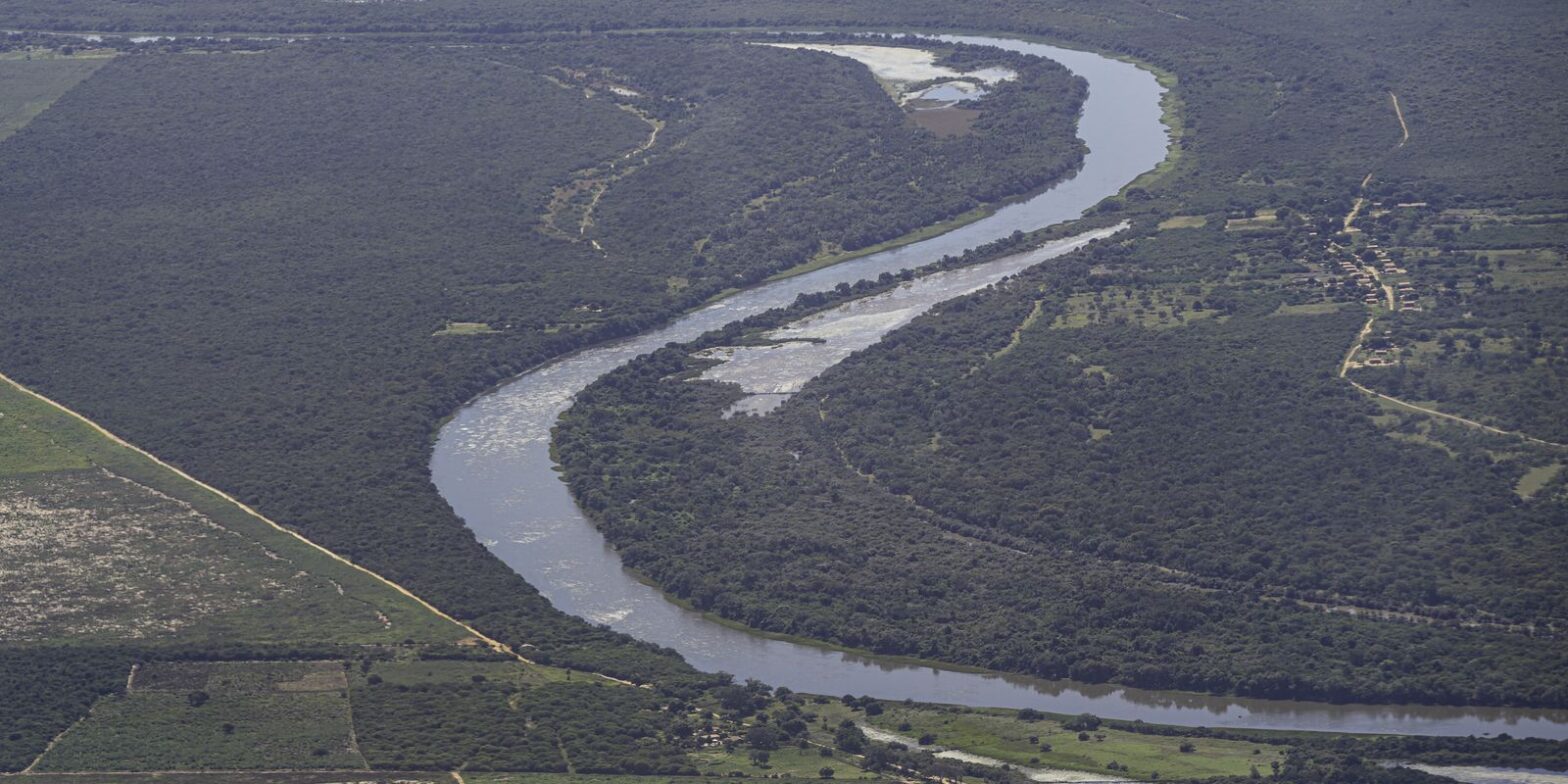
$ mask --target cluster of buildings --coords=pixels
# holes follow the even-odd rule
[[[1361,291],[1361,301],[1370,306],[1385,305],[1391,309],[1403,312],[1418,312],[1423,309],[1414,284],[1407,279],[1391,285],[1385,282],[1384,276],[1403,276],[1408,274],[1406,269],[1398,265],[1385,250],[1374,243],[1368,243],[1366,248],[1372,252],[1374,260],[1364,262],[1350,249],[1330,239],[1326,245],[1332,259],[1324,264],[1331,277],[1324,285],[1335,286],[1341,278],[1348,279]]]
[[[1368,355],[1361,364],[1368,367],[1381,367],[1390,366],[1398,364],[1399,348],[1384,348],[1380,349],[1374,349],[1367,352]]]
[[[1412,282],[1407,279],[1396,284],[1395,290],[1396,300],[1390,303],[1391,307],[1397,304],[1397,310],[1404,312],[1420,312],[1422,308],[1419,296]],[[1372,250],[1376,258],[1376,264],[1380,265],[1379,275],[1407,275],[1407,270],[1399,266],[1391,259],[1386,251],[1374,243],[1369,243],[1368,248]]]

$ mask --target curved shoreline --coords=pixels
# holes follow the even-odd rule
[[[622,569],[617,554],[573,503],[549,456],[550,428],[578,391],[606,372],[643,353],[791,301],[796,295],[916,266],[1019,230],[1031,231],[1074,219],[1167,160],[1170,130],[1162,121],[1165,93],[1152,72],[1102,55],[1023,41],[927,34],[936,39],[980,43],[1049,56],[1091,81],[1079,133],[1091,149],[1077,175],[1035,197],[937,237],[744,290],[685,315],[664,327],[555,360],[516,378],[465,406],[441,429],[430,469],[441,494],[490,549],[562,610],[678,651],[699,669],[729,672],[806,692],[871,694],[882,698],[1000,707],[1031,707],[1058,713],[1092,712],[1112,718],[1191,726],[1400,734],[1464,735],[1496,732],[1568,739],[1568,716],[1562,712],[1487,708],[1352,705],[1230,698],[1026,678],[864,656],[823,645],[798,643],[716,622],[682,607]]]

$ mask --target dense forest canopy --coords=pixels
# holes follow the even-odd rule
[[[492,383],[574,349],[638,331],[733,287],[979,210],[1071,174],[1084,150],[1072,131],[1085,86],[1053,62],[939,45],[946,63],[1005,63],[1020,75],[977,103],[972,133],[943,137],[919,129],[863,67],[833,56],[760,48],[724,28],[997,31],[1123,55],[1161,70],[1176,144],[1165,166],[1097,207],[1094,222],[1132,221],[1123,237],[942,307],[821,377],[770,418],[721,420],[734,388],[687,382],[702,366],[686,347],[662,351],[602,380],[564,422],[556,445],[575,492],[629,562],[671,592],[737,622],[860,648],[1055,677],[1274,697],[1563,707],[1563,521],[1564,268],[1564,19],[1555,4],[1280,2],[954,2],[430,0],[421,3],[0,1],[5,28],[109,33],[105,42],[7,33],[0,55],[73,63],[38,84],[63,94],[48,111],[2,116],[0,211],[0,370],[84,411],[110,428],[543,662],[654,683],[652,690],[565,683],[572,670],[534,669],[524,688],[494,676],[486,651],[445,651],[441,677],[410,676],[387,650],[367,651],[346,677],[366,765],[688,774],[705,733],[730,753],[769,712],[787,741],[867,753],[854,768],[824,761],[821,775],[914,767],[935,776],[1017,783],[1022,776],[868,743],[854,725],[825,725],[802,698],[695,673],[676,656],[558,612],[472,538],[428,482],[428,440],[442,418]],[[199,713],[206,692],[132,699],[127,669],[149,650],[112,645],[46,651],[3,645],[1,767],[20,770],[101,697],[108,736],[150,702]],[[1361,745],[1296,748],[1278,775],[1294,781],[1420,781],[1422,774],[1361,764]],[[1377,755],[1497,762],[1521,747],[1477,740],[1373,745]],[[161,648],[154,657],[338,659],[340,648]],[[113,34],[237,32],[271,40],[130,40]],[[895,280],[808,300],[793,315]],[[1388,274],[1388,293],[1341,267]]]
[[[1180,73],[1187,100],[1215,95],[1229,108],[1204,119],[1204,135],[1250,129],[1243,166],[1278,180],[1291,176],[1332,178],[1338,157],[1315,155],[1320,139],[1369,133],[1371,127],[1341,99],[1360,105],[1393,89],[1406,97],[1412,129],[1427,142],[1392,164],[1403,177],[1444,182],[1457,191],[1475,196],[1493,187],[1519,199],[1554,194],[1568,164],[1556,136],[1568,107],[1554,85],[1565,75],[1559,51],[1565,38],[1557,8],[1551,2],[1516,2],[1505,7],[1454,0],[1433,3],[1271,0],[1223,7],[1195,0],[1162,3],[1157,10],[1135,0],[1043,4],[1029,0],[993,0],[984,3],[757,0],[716,5],[682,0],[652,4],[620,0],[517,2],[510,0],[433,0],[417,3],[322,3],[311,0],[278,0],[261,6],[229,0],[170,0],[160,3],[73,3],[67,6],[45,0],[3,0],[0,12],[15,27],[31,29],[195,33],[215,31],[393,33],[421,32],[468,36],[682,27],[791,26],[813,29],[829,26],[946,30],[985,30],[1037,35],[1140,57]],[[1310,113],[1310,123],[1281,125],[1274,109],[1296,107]],[[1292,156],[1260,155],[1281,147],[1293,148]],[[1243,108],[1246,101],[1260,101],[1257,113]]]
[[[643,37],[481,48],[336,42],[266,43],[249,52],[133,52],[114,59],[0,147],[0,229],[6,249],[5,372],[68,401],[126,436],[351,558],[384,572],[500,638],[537,647],[539,657],[643,679],[685,671],[678,661],[560,614],[480,546],[428,484],[427,439],[440,419],[486,386],[543,359],[654,323],[721,290],[812,259],[824,245],[852,249],[1041,185],[1073,170],[1082,153],[1072,128],[1084,87],[1060,65],[1033,58],[1009,58],[1020,77],[975,103],[984,114],[970,135],[942,139],[913,125],[862,66],[842,58],[721,39]]]
[[[1353,313],[1279,317],[1254,311],[1161,331],[1135,326],[1049,330],[988,362],[1030,310],[1033,286],[1021,286],[920,320],[824,376],[770,417],[720,419],[733,388],[681,381],[699,363],[671,350],[609,377],[583,396],[558,433],[559,451],[581,501],[632,565],[696,605],[760,628],[832,640],[850,646],[1042,675],[1277,697],[1404,701],[1561,703],[1563,686],[1542,676],[1560,670],[1556,643],[1498,631],[1433,630],[1313,611],[1320,603],[1455,613],[1479,605],[1513,619],[1559,618],[1562,589],[1553,585],[1558,506],[1516,508],[1506,477],[1466,470],[1433,451],[1399,446],[1366,421],[1362,403],[1328,373],[1360,321]],[[1281,406],[1278,399],[1303,387],[1309,406]],[[1390,498],[1383,481],[1420,488]],[[1442,570],[1424,551],[1445,551]]]

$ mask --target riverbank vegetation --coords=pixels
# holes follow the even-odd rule
[[[1432,96],[1444,80],[1380,58],[1376,76],[1325,76],[1305,50],[1244,51],[1226,49],[1230,68],[1267,70],[1273,78],[1250,83],[1180,66],[1185,153],[1168,173],[1100,206],[1135,223],[1123,241],[1085,250],[987,292],[948,303],[824,374],[767,418],[720,419],[736,389],[686,381],[703,363],[667,350],[590,388],[561,427],[557,451],[579,498],[631,565],[695,606],[755,627],[873,650],[1054,677],[1267,696],[1362,701],[1568,705],[1558,634],[1568,611],[1558,572],[1564,514],[1546,446],[1404,409],[1393,413],[1339,377],[1348,348],[1350,377],[1381,385],[1395,371],[1371,370],[1385,334],[1357,339],[1366,319],[1394,306],[1399,321],[1441,343],[1432,319],[1475,320],[1476,356],[1423,370],[1455,399],[1505,425],[1560,428],[1554,319],[1533,314],[1562,305],[1562,288],[1473,292],[1434,312],[1453,262],[1399,265],[1378,242],[1401,232],[1413,243],[1444,229],[1420,204],[1526,213],[1477,237],[1488,248],[1544,248],[1553,226],[1565,194],[1514,158],[1492,173],[1447,163],[1419,139],[1473,137],[1479,108]],[[1521,128],[1520,150],[1543,150],[1537,131]],[[1151,57],[1181,59],[1203,45],[1173,46]],[[1520,274],[1550,278],[1541,260]],[[1489,382],[1460,374],[1494,366]],[[1404,96],[1397,116],[1385,83]],[[1416,112],[1411,95],[1433,98]]]
[[[1215,7],[1201,3],[840,3],[755,0],[718,7],[617,2],[235,3],[71,4],[7,0],[7,24],[54,29],[340,31],[352,41],[104,43],[120,53],[0,145],[0,245],[6,248],[0,367],[295,528],[409,586],[450,613],[558,668],[501,677],[464,667],[417,677],[390,665],[408,652],[345,660],[337,646],[298,642],[288,654],[243,640],[182,655],[350,661],[365,765],[691,772],[699,731],[710,769],[768,775],[756,713],[782,711],[789,741],[825,744],[874,772],[912,766],[938,777],[1016,781],[1017,775],[868,744],[852,726],[809,725],[806,705],[694,673],[675,656],[559,613],[477,544],[427,483],[427,439],[439,420],[489,384],[569,350],[637,331],[728,288],[1037,187],[1077,165],[1071,125],[1083,87],[1050,63],[1019,63],[1024,78],[990,95],[970,134],[945,139],[914,129],[862,69],[829,57],[766,51],[719,36],[593,36],[590,29],[718,26],[1003,29],[1141,58],[1178,77],[1179,153],[1165,170],[1099,206],[1097,219],[1131,218],[1127,237],[936,312],[839,368],[766,420],[717,421],[734,390],[659,380],[695,367],[672,350],[606,380],[576,409],[559,445],[576,489],[631,561],[670,590],[736,621],[866,648],[1088,680],[1290,697],[1562,706],[1561,474],[1548,452],[1414,411],[1382,409],[1334,377],[1366,311],[1359,285],[1332,270],[1373,240],[1437,248],[1423,284],[1453,311],[1384,319],[1391,342],[1415,346],[1405,378],[1362,362],[1350,377],[1510,429],[1559,434],[1557,287],[1497,296],[1465,269],[1485,254],[1492,284],[1553,278],[1560,237],[1533,227],[1564,211],[1558,14],[1551,4],[1406,6],[1329,2]],[[103,694],[115,701],[141,651],[110,644],[5,654],[3,765],[19,769]],[[1405,781],[1422,775],[1362,765],[1359,750],[1311,749],[1287,756],[1282,781]],[[1522,221],[1440,218],[1399,219],[1405,203],[1530,216]],[[565,188],[580,235],[551,236],[544,215]],[[176,718],[209,702],[159,705],[140,726],[213,727]],[[581,683],[582,668],[657,684],[653,690]],[[110,765],[113,745],[70,742],[63,751]],[[1356,198],[1371,200],[1360,235],[1341,231]],[[334,756],[341,723],[320,734]]]

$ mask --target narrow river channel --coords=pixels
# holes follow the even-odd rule
[[[679,651],[694,666],[810,693],[860,695],[979,706],[1026,707],[1064,713],[1093,712],[1104,717],[1191,726],[1452,735],[1498,733],[1568,739],[1568,712],[1413,706],[1367,706],[1238,699],[944,670],[898,663],[763,637],[718,623],[676,605],[623,570],[619,557],[575,505],[549,456],[549,432],[574,395],[609,370],[668,343],[686,341],[738,319],[793,302],[797,295],[919,266],[1009,234],[1072,220],[1165,158],[1168,140],[1160,105],[1162,90],[1151,73],[1104,56],[1022,41],[968,36],[941,36],[946,40],[988,45],[1053,58],[1089,81],[1090,90],[1078,131],[1090,150],[1078,175],[1035,198],[1005,207],[987,218],[928,240],[744,291],[643,335],[572,355],[523,375],[465,407],[441,431],[432,462],[433,479],[446,500],[493,552],[564,611]],[[923,310],[1003,274],[1059,254],[1087,238],[1079,238],[991,264],[993,269],[956,277],[961,283],[925,286],[919,297],[902,303]]]

